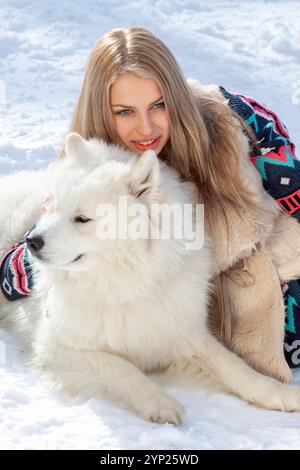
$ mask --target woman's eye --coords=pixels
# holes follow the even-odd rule
[[[88,218],[84,216],[76,216],[74,220],[74,222],[79,223],[86,223],[92,220],[93,219]]]
[[[160,109],[165,107],[165,103],[163,101],[158,103],[157,103],[152,107],[155,109]]]
[[[128,109],[124,109],[124,110],[119,111],[115,113],[115,114],[123,116],[126,116],[130,114],[131,112],[132,111]]]

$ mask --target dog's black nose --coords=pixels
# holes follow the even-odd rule
[[[44,245],[44,241],[43,241],[42,237],[38,236],[34,237],[27,237],[26,240],[27,245],[30,250],[35,253],[41,250],[41,249]]]

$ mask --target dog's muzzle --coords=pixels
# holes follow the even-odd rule
[[[42,249],[44,245],[44,241],[42,237],[40,236],[35,236],[33,237],[27,236],[25,240],[28,248],[33,254],[36,254]]]

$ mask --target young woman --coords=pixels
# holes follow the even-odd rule
[[[70,129],[79,133],[86,139],[98,137],[109,143],[117,143],[139,154],[150,148],[155,150],[159,157],[175,168],[183,177],[197,183],[206,204],[217,201],[226,216],[226,208],[233,205],[238,208],[254,208],[255,204],[248,186],[240,175],[240,165],[241,141],[238,135],[244,133],[248,137],[251,150],[249,156],[262,178],[264,187],[291,216],[300,219],[300,162],[296,159],[294,146],[291,142],[286,128],[273,111],[248,96],[232,94],[218,86],[202,87],[186,81],[174,57],[165,44],[144,28],[133,27],[128,29],[114,29],[102,37],[95,45],[89,58],[81,91]],[[0,268],[0,283],[3,294],[8,300],[15,300],[30,294],[33,286],[24,238],[2,257]],[[286,356],[291,367],[300,366],[300,357],[295,353],[294,340],[300,337],[300,283],[296,280],[283,287],[287,312],[286,335]],[[235,229],[228,225],[228,231]]]

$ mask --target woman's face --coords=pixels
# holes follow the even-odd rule
[[[110,92],[110,104],[117,132],[120,139],[127,148],[141,155],[146,149],[153,149],[158,155],[161,151],[169,138],[169,120],[167,112],[165,108],[161,91],[158,85],[151,79],[140,77],[132,73],[126,73],[119,78],[111,87]]]

